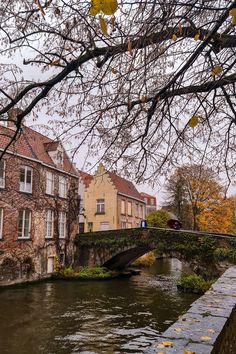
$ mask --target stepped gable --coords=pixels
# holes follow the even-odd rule
[[[9,148],[8,150],[14,153],[19,154],[25,157],[32,158],[44,163],[52,166],[58,168],[58,167],[53,161],[47,151],[55,151],[60,143],[59,141],[55,141],[40,133],[26,126],[22,126],[17,138]],[[0,126],[0,148],[4,148],[16,132],[12,129]],[[70,173],[77,175],[77,172],[75,168],[63,148],[63,165],[59,168],[65,171],[65,172]]]
[[[79,169],[79,174],[82,179],[83,182],[86,188],[88,188],[89,185],[93,179],[93,176],[83,171],[80,171]]]
[[[141,195],[136,188],[132,182],[125,179],[119,176],[114,172],[110,172],[108,171],[107,173],[118,191],[118,193],[123,194],[132,198],[142,200],[142,196]]]

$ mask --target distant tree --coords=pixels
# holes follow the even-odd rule
[[[167,227],[167,222],[170,218],[168,212],[162,209],[160,210],[154,211],[150,213],[147,217],[148,226],[164,228]]]
[[[186,165],[178,168],[170,177],[167,182],[166,186],[168,197],[168,208],[172,211],[180,218],[183,223],[184,227],[191,228],[195,230],[206,230],[220,232],[228,232],[232,223],[233,214],[232,207],[232,202],[224,196],[224,188],[217,180],[216,175],[212,169],[199,165]]]
[[[233,210],[233,203],[232,199],[228,198],[224,198],[221,196],[219,196],[218,200],[210,200],[205,203],[205,209],[201,211],[197,218],[198,223],[200,230],[224,233],[232,232],[233,230],[234,215]]]

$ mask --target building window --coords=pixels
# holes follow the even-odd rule
[[[155,199],[151,198],[151,205],[154,206],[154,200]]]
[[[2,239],[3,235],[3,208],[0,208],[0,239]]]
[[[59,197],[66,198],[67,196],[67,179],[63,176],[59,176]]]
[[[103,199],[97,199],[96,204],[96,211],[98,214],[105,213],[105,200]]]
[[[126,222],[121,222],[121,229],[126,229]]]
[[[121,200],[121,214],[125,215],[125,200]]]
[[[129,229],[133,228],[132,227],[132,223],[131,222],[127,222],[126,224],[126,228]]]
[[[30,238],[31,228],[31,211],[26,209],[21,209],[23,210],[19,210],[18,223],[18,239],[28,239]]]
[[[140,205],[140,218],[143,218],[143,205]]]
[[[54,230],[54,211],[50,209],[49,208],[46,212],[45,225],[45,238],[53,238]]]
[[[32,176],[33,172],[32,168],[31,168],[27,166],[22,166],[20,169],[20,190],[21,192],[32,193]]]
[[[4,188],[5,186],[5,166],[6,164],[4,160],[0,160],[0,188]]]
[[[66,236],[66,213],[64,212],[59,212],[59,238],[65,238]]]
[[[93,222],[88,222],[88,232],[92,232],[93,230]]]
[[[128,215],[131,216],[132,216],[132,203],[130,202],[128,202]]]
[[[139,208],[138,204],[135,204],[136,208],[135,214],[137,218],[139,215]]]
[[[53,195],[54,195],[54,174],[51,172],[47,171],[46,174],[46,194]]]
[[[146,204],[148,204],[148,200],[145,196],[144,199],[144,200]]]
[[[54,272],[54,262],[55,264],[54,259],[54,257],[48,257],[47,262],[47,273],[50,274]]]
[[[103,231],[109,230],[109,222],[101,222],[100,225],[100,230]]]

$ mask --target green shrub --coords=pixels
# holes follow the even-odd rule
[[[178,286],[179,289],[186,292],[192,292],[200,294],[202,294],[209,289],[212,284],[215,281],[213,280],[209,280],[207,281],[202,278],[202,277],[195,274],[191,275],[188,275],[183,273],[181,276]]]
[[[107,270],[108,269],[104,267],[100,267],[96,266],[98,267],[91,267],[93,268],[87,267],[81,267],[78,274],[80,278],[100,278],[107,278],[111,276],[111,273]]]
[[[66,277],[67,276],[73,276],[75,273],[73,269],[71,268],[73,267],[66,267],[62,268],[59,272],[58,271],[59,275]]]

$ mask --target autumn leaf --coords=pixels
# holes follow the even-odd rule
[[[131,56],[132,55],[133,55],[132,47],[132,43],[130,39],[128,39],[128,50]]]
[[[184,331],[180,328],[175,328],[175,331],[178,332],[178,333]]]
[[[50,65],[55,65],[55,66],[60,64],[60,59],[58,59],[53,61],[52,61]]]
[[[43,17],[46,15],[42,6],[39,0],[35,0],[35,2],[37,5]]]
[[[198,41],[200,36],[200,34],[198,32],[196,35],[195,33],[194,40],[197,41]]]
[[[102,31],[105,36],[108,36],[107,29],[107,24],[104,18],[100,15],[99,17],[99,21],[100,25]]]
[[[215,330],[211,328],[210,328],[206,331],[210,333],[215,333]]]
[[[233,16],[232,19],[232,23],[235,27],[236,23],[236,16]]]
[[[102,11],[105,15],[114,15],[114,14],[116,11],[118,7],[117,0],[104,0],[100,2],[102,3],[101,9]]]
[[[89,11],[90,15],[95,16],[101,11],[101,1],[99,0],[92,0],[91,2],[91,6]]]
[[[173,342],[169,341],[164,341],[160,343],[164,345],[164,347],[171,347],[173,344]]]
[[[207,341],[211,340],[211,337],[207,336],[202,336],[199,338],[203,341]]]
[[[91,2],[91,6],[89,11],[90,15],[95,16],[100,12],[102,12],[106,15],[114,15],[114,14],[117,10],[118,7],[117,0],[92,0]]]
[[[112,68],[111,71],[114,75],[118,73],[118,71],[114,68]]]
[[[219,65],[217,65],[213,67],[212,72],[211,72],[213,76],[216,76],[220,74],[223,70],[223,68]]]
[[[172,35],[172,40],[175,42],[177,39],[177,35],[175,34]]]
[[[229,15],[233,17],[235,17],[236,15],[236,8],[232,8],[229,12]]]
[[[180,22],[178,26],[179,34],[182,35],[183,30],[182,25]]]
[[[195,354],[197,353],[192,351],[186,350],[182,353],[185,354]]]
[[[197,116],[195,115],[193,115],[189,121],[188,123],[189,127],[193,128],[197,125],[199,120]]]
[[[147,102],[146,101],[146,96],[140,96],[140,101],[143,103]]]

